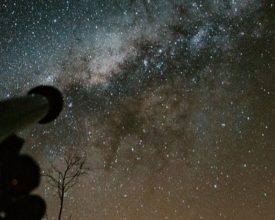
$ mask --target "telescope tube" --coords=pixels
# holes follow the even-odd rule
[[[0,102],[0,142],[12,134],[24,128],[36,123],[46,123],[53,120],[57,117],[61,110],[63,105],[63,99],[61,94],[58,90],[53,87],[49,86],[40,86],[31,90],[28,95],[20,97],[8,99]]]

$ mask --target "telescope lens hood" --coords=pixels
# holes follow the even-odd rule
[[[44,118],[39,121],[40,124],[44,124],[52,121],[57,118],[61,111],[63,107],[63,98],[61,92],[55,88],[51,86],[43,85],[31,89],[28,93],[29,94],[34,94],[41,95],[47,98],[49,105],[49,110],[47,114]]]

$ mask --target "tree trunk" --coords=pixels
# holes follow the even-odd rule
[[[64,194],[64,188],[62,188],[62,190],[60,200],[60,208],[59,213],[58,220],[62,220],[61,219],[63,208]]]

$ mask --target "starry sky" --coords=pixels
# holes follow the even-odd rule
[[[65,107],[59,118],[50,124],[36,126],[21,133],[26,140],[24,150],[38,161],[42,170],[47,170],[50,163],[62,164],[66,151],[73,149],[87,156],[87,163],[90,168],[89,174],[83,177],[75,187],[66,194],[64,218],[81,219],[119,220],[160,219],[193,220],[198,219],[271,220],[275,218],[275,35],[275,4],[268,0],[195,0],[107,0],[0,0],[0,99],[24,94],[31,88],[40,84],[53,85],[60,89],[64,96]],[[37,192],[47,201],[49,219],[57,219],[58,201],[55,190],[43,179]]]

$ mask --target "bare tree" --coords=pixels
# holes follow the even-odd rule
[[[86,157],[81,155],[75,151],[70,151],[65,155],[64,160],[64,164],[63,169],[60,168],[55,165],[51,164],[51,169],[47,172],[42,173],[42,176],[44,176],[48,178],[48,183],[57,190],[59,201],[60,199],[60,205],[58,217],[58,220],[61,220],[62,212],[63,211],[65,194],[77,184],[81,176],[86,175],[89,170],[89,169],[86,165]]]

